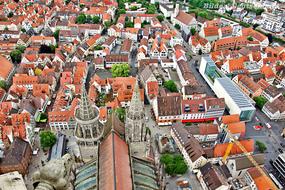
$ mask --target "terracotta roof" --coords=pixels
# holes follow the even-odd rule
[[[242,122],[229,123],[228,126],[228,130],[229,130],[231,134],[241,134],[241,136],[244,136],[246,131],[246,127],[245,122],[242,121]]]
[[[0,68],[1,66],[0,73],[0,77],[4,79],[5,80],[6,80],[13,68],[13,64],[7,60],[4,56],[0,55]]]
[[[257,83],[261,86],[262,90],[264,90],[269,86],[271,85],[266,81],[264,79],[260,79]]]
[[[275,183],[267,176],[265,176],[260,173],[257,168],[253,167],[247,170],[249,174],[252,178],[257,187],[258,190],[270,190],[277,189],[276,186],[272,185]]]
[[[229,65],[229,71],[231,72],[240,70],[244,70],[244,64],[245,60],[244,57],[241,57],[237,59],[232,59],[228,61]]]
[[[218,31],[219,27],[215,26],[209,26],[211,27],[207,27],[203,28],[205,36],[205,37],[214,36],[218,36]]]
[[[36,76],[29,76],[25,74],[16,74],[13,78],[13,84],[18,85],[36,84],[38,83],[38,77]]]
[[[114,132],[111,132],[107,138],[100,144],[99,153],[99,174],[100,178],[99,179],[99,189],[102,190],[118,189],[123,190],[127,190],[132,189],[132,182],[130,165],[128,145]]]
[[[223,157],[225,153],[229,143],[224,143],[222,144],[217,144],[214,148],[214,157]],[[248,152],[253,152],[254,150],[254,140],[252,139],[248,139],[250,140],[243,140],[239,141],[241,144],[247,151]],[[243,152],[235,143],[234,144],[231,150],[230,155],[242,154]]]
[[[262,88],[260,86],[258,83],[254,82],[252,78],[251,78],[246,75],[238,75],[239,79],[240,84],[241,83],[253,92],[253,93]]]
[[[94,45],[96,42],[101,36],[100,34],[97,34],[93,36],[86,41],[87,45],[90,46]]]
[[[226,115],[222,116],[222,122],[225,124],[233,123],[241,121],[240,120],[239,115],[238,114],[235,114],[231,115]]]
[[[202,124],[198,124],[198,128],[199,128],[200,135],[204,135],[217,134],[219,133],[218,129],[218,125],[214,124],[210,124],[200,123]]]
[[[153,97],[157,97],[158,93],[159,85],[158,87],[158,82],[156,81],[151,81],[147,83],[147,86],[148,94],[151,98]]]
[[[175,18],[186,25],[188,25],[193,21],[191,20],[196,19],[191,15],[186,13],[180,10],[178,14]]]
[[[270,78],[274,78],[275,76],[275,75],[271,67],[267,65],[263,65],[260,70],[262,74],[263,73],[265,76],[265,78],[269,79]]]
[[[112,62],[111,63],[117,62],[115,63],[128,63],[129,60],[128,55],[116,54],[109,54],[111,55],[107,55],[105,61],[108,63]]]
[[[125,39],[123,42],[123,43],[120,50],[121,54],[123,51],[123,53],[128,52],[129,54],[132,47],[132,40],[128,39]]]
[[[245,36],[252,36],[252,37],[260,42],[265,41],[263,40],[267,39],[267,37],[261,33],[251,28],[243,28],[242,31],[242,35]]]

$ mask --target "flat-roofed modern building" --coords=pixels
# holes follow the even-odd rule
[[[217,68],[215,64],[211,58],[207,56],[208,57],[202,57],[199,70],[200,74],[202,75],[204,79],[214,92],[217,96],[219,98],[223,98],[225,99],[226,107],[230,113],[231,114],[239,114],[242,121],[250,121],[253,117],[255,113],[255,108],[250,100],[250,98],[244,94],[234,82],[226,76]]]
[[[230,114],[239,114],[242,121],[250,121],[253,117],[255,113],[255,108],[249,100],[241,91],[229,78],[225,77],[223,78],[216,78],[215,80],[213,89],[216,95],[220,98],[224,98],[227,106],[229,110]]]
[[[274,166],[282,176],[285,180],[285,153],[282,153],[281,155],[280,153],[276,159],[273,164]]]

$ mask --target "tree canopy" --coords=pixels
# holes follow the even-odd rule
[[[265,104],[267,101],[267,99],[265,97],[261,96],[256,96],[258,97],[254,97],[253,99],[256,103],[256,106],[261,109],[262,109]]]
[[[16,49],[14,50],[10,53],[11,58],[14,64],[15,63],[20,63],[21,62],[22,54],[21,56],[22,52],[20,50]]]
[[[59,39],[59,34],[60,30],[58,28],[54,33],[53,35],[56,40],[58,41]]]
[[[0,86],[1,88],[6,90],[7,88],[7,84],[5,80],[0,80]]]
[[[176,24],[173,26],[178,30],[182,29],[181,28],[180,25]]]
[[[186,172],[188,168],[182,156],[181,155],[163,154],[160,159],[161,163],[163,163],[165,166],[165,172],[170,175],[173,176],[178,174],[182,174],[186,173]]]
[[[196,33],[196,29],[195,28],[191,28],[190,32],[191,30],[191,35],[195,35]]]
[[[162,15],[158,15],[157,18],[161,23],[164,19],[164,16]]]
[[[86,15],[82,13],[76,18],[76,23],[79,24],[84,24],[86,21]]]
[[[100,23],[100,17],[98,16],[94,16],[92,19],[93,24],[97,24]]]
[[[163,85],[165,88],[172,92],[178,92],[177,86],[176,85],[174,81],[172,80],[167,80],[169,81],[165,81]]]
[[[258,150],[262,153],[264,153],[265,152],[267,148],[265,144],[259,141],[256,141],[255,145],[256,144],[258,148]]]
[[[117,108],[115,111],[115,112],[120,120],[120,121],[124,122],[125,121],[126,111],[125,109],[120,107],[121,108]]]
[[[56,47],[52,45],[48,46],[44,44],[45,45],[41,45],[40,48],[39,52],[42,53],[55,53],[55,49]]]
[[[40,141],[41,147],[45,149],[50,148],[56,143],[56,138],[55,134],[50,131],[42,131],[40,134]]]
[[[156,6],[153,4],[148,4],[147,8],[147,12],[145,13],[150,14],[154,14],[156,11]]]
[[[129,76],[130,68],[128,64],[124,63],[120,64],[116,64],[112,65],[111,72],[113,77],[127,77]]]

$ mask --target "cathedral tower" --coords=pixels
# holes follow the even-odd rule
[[[126,116],[126,122],[125,131],[126,141],[130,143],[131,142],[139,142],[144,141],[146,128],[145,127],[145,122],[144,103],[141,101],[139,87],[137,82],[136,82],[131,101]]]

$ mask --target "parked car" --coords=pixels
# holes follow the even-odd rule
[[[268,123],[266,123],[266,126],[269,130],[271,127],[272,126]]]
[[[252,127],[256,130],[261,130],[262,128],[262,126],[260,125],[256,125]]]

